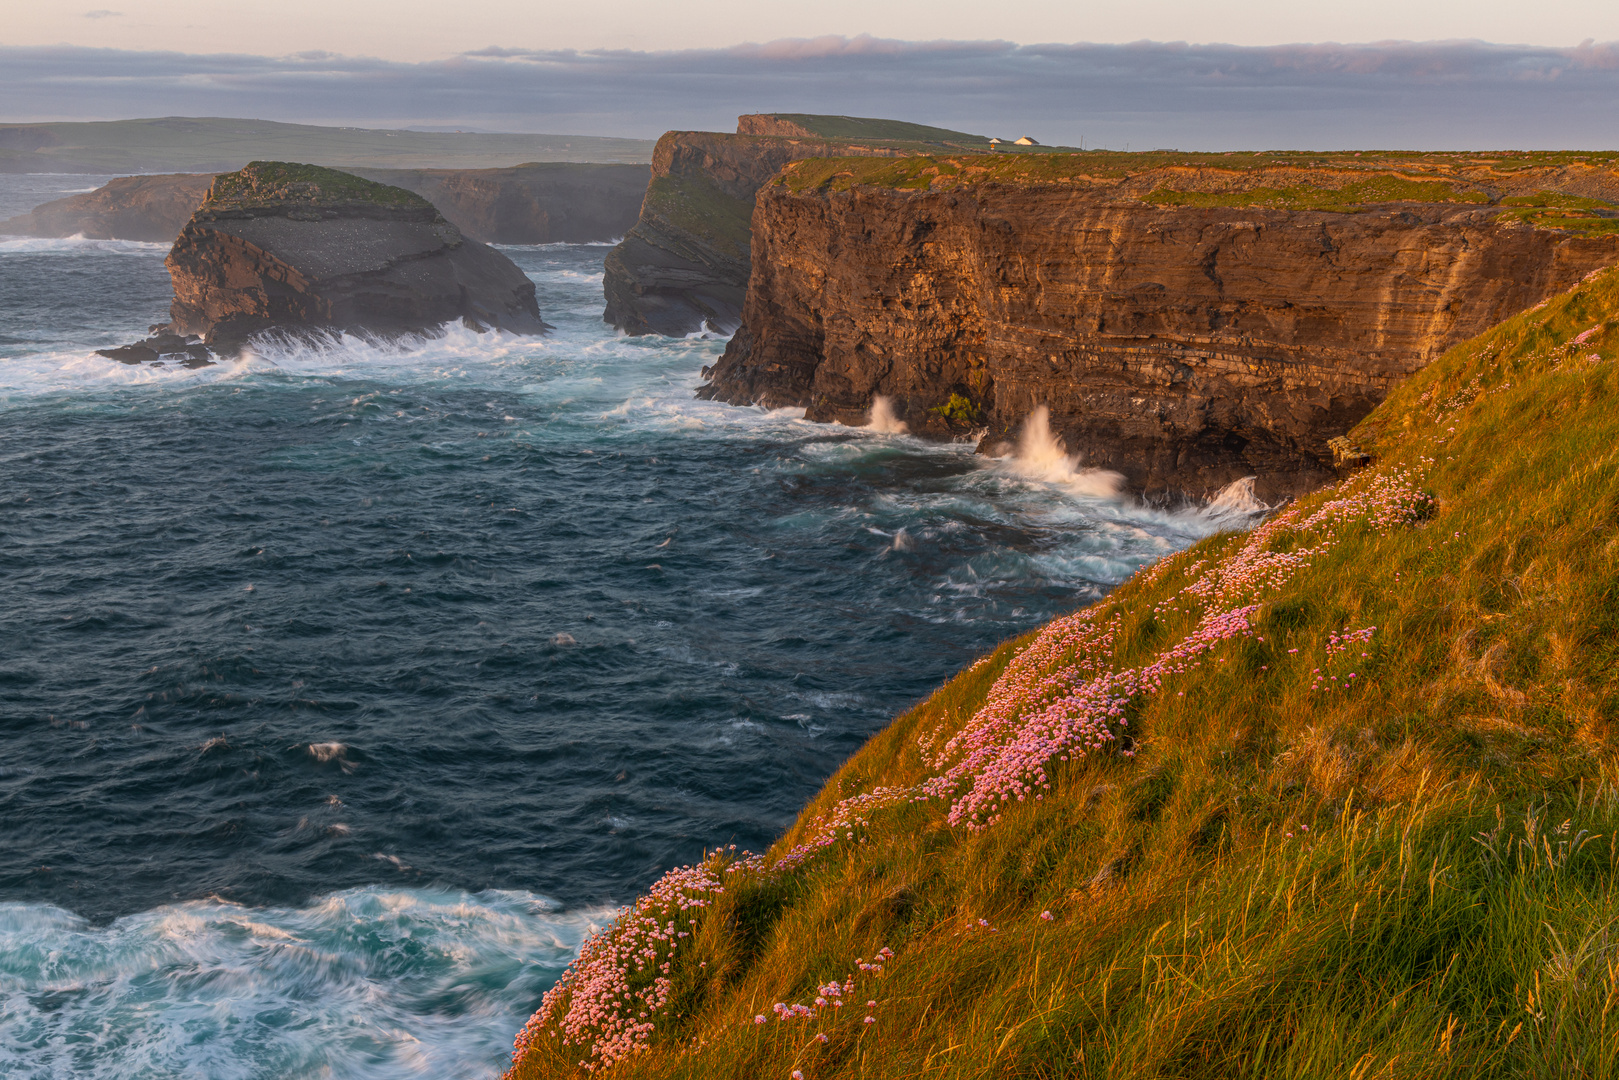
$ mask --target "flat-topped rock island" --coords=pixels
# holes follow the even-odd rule
[[[538,310],[534,285],[507,256],[465,236],[427,201],[414,193],[322,167],[280,162],[255,162],[240,171],[219,176],[175,242],[166,260],[175,292],[168,324],[152,328],[158,338],[103,354],[138,363],[164,334],[201,343],[214,353],[234,354],[258,334],[304,335],[343,332],[385,337],[434,332],[456,320],[474,329],[538,335],[548,329]]]

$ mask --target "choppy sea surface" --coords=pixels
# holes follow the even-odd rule
[[[536,283],[552,335],[529,340],[450,329],[442,337],[385,345],[346,338],[323,348],[272,347],[215,368],[131,367],[91,355],[164,319],[170,293],[161,244],[0,237],[0,1073],[9,1078],[493,1077],[507,1061],[511,1038],[588,931],[663,871],[720,844],[766,847],[837,765],[889,719],[999,641],[1100,596],[1139,567],[1243,516],[1143,508],[1050,457],[990,462],[971,449],[692,399],[722,340],[618,337],[600,322],[602,245],[505,249]],[[0,177],[0,218],[103,177]]]

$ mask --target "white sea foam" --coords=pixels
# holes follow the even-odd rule
[[[0,236],[0,256],[10,255],[77,254],[96,253],[153,257],[165,257],[171,248],[171,244],[107,239],[93,239],[77,234],[66,238],[48,238]]]
[[[904,434],[908,432],[908,426],[897,418],[893,411],[891,398],[883,395],[876,395],[873,399],[869,414],[867,429],[880,434]]]
[[[511,1040],[544,989],[571,959],[585,935],[611,915],[606,910],[561,911],[548,899],[526,892],[395,889],[374,886],[336,893],[302,908],[251,908],[210,899],[161,908],[96,927],[59,908],[40,904],[0,903],[0,1075],[15,1080],[84,1076],[120,1080],[162,1076],[258,1080],[307,1077],[359,1080],[420,1076],[497,1077],[508,1060]]]
[[[1042,404],[1027,417],[1021,429],[1014,454],[1006,462],[1009,468],[1023,477],[1061,485],[1075,494],[1100,498],[1112,498],[1118,496],[1123,479],[1120,474],[1107,470],[1082,467],[1077,455],[1070,455],[1059,437],[1051,431],[1049,409]]]

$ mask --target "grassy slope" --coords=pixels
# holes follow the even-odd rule
[[[0,125],[0,145],[16,148],[0,151],[0,172],[55,171],[112,173],[227,170],[240,167],[253,159],[301,160],[336,166],[482,168],[510,166],[538,160],[649,163],[654,141],[580,136],[392,131],[293,124],[247,119],[171,117],[165,118],[101,122]]]
[[[1086,654],[1121,672],[1183,643],[1215,604],[1195,595],[1223,578],[1230,605],[1256,603],[1250,632],[1232,635],[1126,706],[1133,758],[1108,741],[1084,759],[1050,760],[1044,798],[1008,802],[987,831],[948,825],[942,801],[903,802],[873,811],[796,869],[719,873],[725,892],[675,891],[705,902],[678,915],[690,938],[650,945],[672,982],[648,1050],[614,1066],[613,1075],[659,1077],[1018,1077],[1613,1076],[1619,1069],[1619,883],[1615,879],[1619,795],[1611,784],[1619,671],[1619,269],[1459,346],[1401,386],[1351,436],[1377,460],[1336,489],[1305,498],[1262,534],[1216,537],[1135,577],[1070,628],[1106,626],[1110,635],[1033,667],[1058,672]],[[896,721],[843,767],[771,858],[812,836],[838,799],[933,776],[922,743],[937,751],[1054,634],[1052,628],[1008,643]],[[589,1046],[561,1044],[555,1007],[512,1072],[516,1078],[574,1075]],[[1359,504],[1405,476],[1435,497],[1395,524],[1349,514],[1300,530],[1301,522]],[[773,1004],[811,1004],[820,983],[853,975],[852,1006],[778,1022]],[[1368,642],[1329,654],[1331,633],[1374,626]],[[884,945],[898,954],[878,973],[857,968]],[[1264,585],[1255,558],[1280,571]]]

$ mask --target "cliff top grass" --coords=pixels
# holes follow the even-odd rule
[[[1135,154],[1099,151],[1032,155],[917,156],[901,158],[830,158],[792,163],[774,182],[795,193],[848,191],[860,187],[923,191],[953,190],[980,184],[1072,185],[1111,191],[1157,206],[1244,207],[1353,212],[1368,206],[1403,202],[1514,206],[1508,216],[1534,225],[1590,232],[1619,231],[1619,154],[1564,152],[1484,153],[1320,153],[1290,152],[1197,154],[1163,151]]]
[[[882,141],[897,140],[911,143],[981,147],[986,149],[990,146],[989,137],[926,125],[888,119],[814,114],[773,113],[760,115],[801,129],[810,134],[836,140]]]
[[[316,208],[340,208],[364,205],[403,210],[433,211],[432,203],[406,189],[367,180],[352,174],[316,165],[274,161],[254,161],[239,171],[216,176],[201,207],[201,211],[250,209],[284,206]]]
[[[1139,573],[1103,601],[997,648],[878,735],[830,780],[789,833],[763,857],[722,850],[665,878],[588,947],[522,1034],[512,1075],[725,1078],[1262,1077],[1612,1077],[1619,1073],[1619,762],[1619,270],[1610,270],[1458,347],[1401,385],[1348,438],[1373,464],[1277,512],[1254,533],[1218,535]]]

